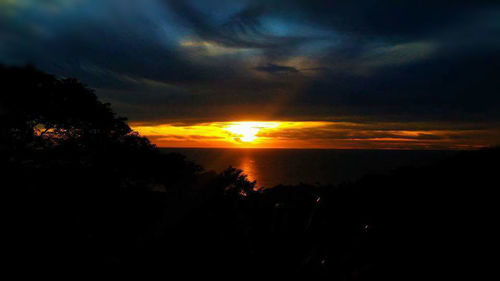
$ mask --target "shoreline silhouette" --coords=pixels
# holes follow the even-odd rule
[[[335,185],[281,185],[261,190],[239,170],[231,167],[219,173],[208,171],[177,153],[162,153],[147,139],[132,131],[124,118],[116,116],[110,105],[99,101],[93,90],[75,79],[59,79],[31,67],[10,67],[0,66],[0,102],[2,192],[7,218],[3,225],[7,236],[5,253],[12,269],[35,271],[54,267],[85,271],[106,267],[131,268],[162,272],[167,276],[178,274],[208,276],[234,276],[322,277],[337,280],[393,280],[459,276],[465,271],[476,272],[489,261],[483,251],[491,248],[498,239],[491,229],[497,220],[496,185],[498,181],[499,147],[460,152],[445,159],[422,167],[399,169],[388,174],[366,176],[356,181]]]

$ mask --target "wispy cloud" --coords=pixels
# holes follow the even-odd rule
[[[5,0],[0,2],[0,62],[8,64],[32,63],[46,71],[62,76],[75,76],[96,89],[99,97],[113,103],[115,109],[135,122],[170,123],[182,120],[193,123],[239,120],[257,120],[328,121],[333,117],[352,122],[362,119],[386,124],[405,121],[409,124],[453,122],[459,124],[474,123],[476,127],[495,124],[500,120],[500,86],[497,78],[500,67],[500,40],[494,35],[500,32],[500,4],[492,1],[463,1],[425,2],[414,0],[401,2],[389,1],[318,1],[210,0],[192,1],[156,0],[65,1]],[[485,132],[484,139],[491,138]],[[386,135],[395,139],[399,136]],[[406,128],[415,131],[419,128]]]

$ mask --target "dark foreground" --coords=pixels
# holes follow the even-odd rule
[[[144,273],[159,272],[166,278],[182,275],[227,276],[236,279],[251,276],[280,277],[323,277],[333,280],[402,280],[440,277],[445,280],[467,273],[482,274],[496,266],[488,255],[496,244],[498,169],[499,149],[464,152],[424,168],[401,169],[389,175],[365,177],[357,182],[333,186],[279,186],[263,191],[254,190],[254,184],[232,168],[221,173],[207,172],[177,154],[162,154],[145,139],[131,132],[124,120],[116,117],[108,106],[97,101],[93,92],[74,80],[59,80],[30,68],[22,69],[0,68],[1,84],[7,94],[2,96],[1,141],[2,201],[5,208],[3,253],[8,259],[8,267],[18,272],[37,273],[41,270],[56,273],[70,271],[72,277],[97,269],[140,270]]]

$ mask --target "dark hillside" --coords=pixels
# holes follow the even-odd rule
[[[177,154],[162,154],[146,139],[131,131],[124,119],[116,116],[108,105],[98,101],[93,91],[74,79],[59,79],[30,67],[22,68],[0,67],[1,107],[1,141],[2,201],[4,208],[4,249],[11,265],[19,270],[57,268],[88,270],[103,267],[119,267],[123,269],[146,269],[161,272],[167,277],[179,272],[185,274],[246,276],[259,275],[326,277],[332,280],[402,280],[428,278],[437,270],[445,279],[465,273],[482,273],[493,265],[486,253],[492,253],[498,238],[493,230],[498,220],[498,148],[463,152],[444,161],[422,168],[401,169],[389,175],[364,177],[361,181],[335,186],[280,186],[266,190],[254,190],[255,183],[250,182],[237,170],[231,168],[219,174],[208,172]]]

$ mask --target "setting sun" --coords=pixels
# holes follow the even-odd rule
[[[219,122],[184,124],[180,123],[154,124],[150,125],[144,124],[131,124],[132,129],[147,137],[154,143],[160,147],[213,147],[236,148],[340,148],[344,149],[355,148],[366,149],[383,148],[387,149],[410,148],[414,149],[445,148],[463,149],[468,148],[480,148],[483,144],[479,139],[477,143],[465,144],[455,141],[450,137],[478,133],[470,129],[466,132],[459,130],[388,130],[387,127],[395,125],[391,123],[366,124],[343,122],[308,121],[303,122],[291,121],[228,121],[226,122]],[[491,136],[496,136],[493,131]]]
[[[257,135],[261,129],[266,129],[275,128],[279,126],[279,122],[234,122],[224,128],[226,131],[230,132],[232,137],[235,141],[247,142],[252,142],[259,138]]]

